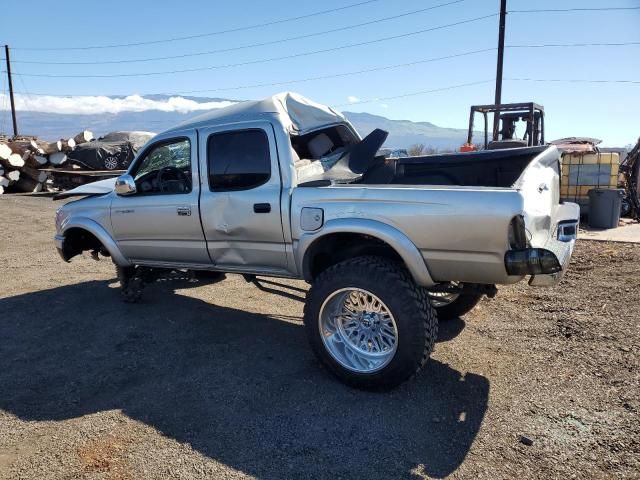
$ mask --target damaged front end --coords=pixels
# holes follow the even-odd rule
[[[72,258],[86,251],[88,251],[94,260],[99,260],[100,254],[106,257],[111,257],[110,253],[104,246],[96,236],[89,232],[80,228],[73,228],[66,231],[64,235],[58,234],[53,238],[58,252],[61,257],[65,262],[69,262]]]

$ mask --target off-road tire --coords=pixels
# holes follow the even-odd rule
[[[142,297],[142,293],[144,285],[144,281],[140,276],[136,275],[136,267],[123,267],[116,265],[116,274],[121,286],[120,291],[122,300],[126,303],[136,303],[140,301]]]
[[[404,266],[397,262],[385,258],[373,256],[363,256],[347,260],[330,267],[317,277],[308,292],[304,309],[304,321],[307,334],[313,350],[324,366],[342,381],[356,388],[371,390],[385,390],[393,388],[416,375],[426,363],[434,347],[438,328],[436,313],[432,306],[426,290],[416,284]],[[397,327],[397,347],[393,358],[382,369],[369,373],[359,373],[346,368],[336,361],[326,348],[322,339],[319,324],[319,315],[324,302],[334,291],[350,287],[361,288],[372,293],[385,303],[395,320]]]
[[[461,293],[457,298],[450,303],[442,306],[434,307],[437,313],[439,321],[446,321],[458,318],[463,316],[469,312],[481,301],[483,294],[479,293]]]

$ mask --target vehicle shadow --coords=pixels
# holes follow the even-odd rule
[[[306,296],[306,290],[286,284],[286,283],[264,279],[265,278],[260,277],[251,282],[254,286],[263,292],[282,296],[289,299],[304,303]]]
[[[439,322],[438,333],[438,337],[437,342],[446,342],[452,340],[456,337],[462,332],[466,325],[464,320],[460,317],[456,317],[448,320]]]
[[[485,377],[469,373],[465,375],[433,359],[417,379],[388,393],[368,393],[347,388],[321,369],[307,345],[301,323],[218,306],[172,292],[172,285],[156,286],[142,305],[121,304],[117,290],[98,280],[0,299],[0,387],[0,408],[28,421],[62,420],[117,408],[133,419],[147,423],[169,437],[187,443],[205,455],[235,469],[265,479],[294,478],[406,478],[417,473],[443,478],[455,471],[464,460],[478,432],[488,405],[489,383]]]

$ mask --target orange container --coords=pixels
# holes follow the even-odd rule
[[[460,147],[460,152],[472,152],[477,150],[475,145],[466,143]]]

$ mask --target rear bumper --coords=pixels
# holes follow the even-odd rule
[[[564,221],[558,227],[554,236],[550,238],[542,248],[529,248],[518,250],[510,250],[505,255],[505,267],[509,275],[530,275],[529,286],[553,286],[558,284],[568,269],[577,236],[577,221]]]
[[[545,246],[548,251],[553,253],[557,259],[561,269],[559,271],[547,274],[539,274],[531,276],[529,281],[529,285],[534,286],[541,286],[546,287],[558,284],[568,269],[575,243],[575,239],[570,241],[564,242],[554,239],[553,239]]]

